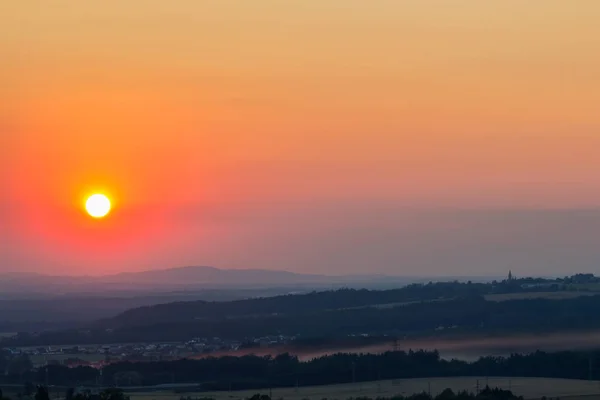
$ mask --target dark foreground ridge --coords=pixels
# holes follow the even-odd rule
[[[348,398],[347,400],[523,400],[522,396],[517,397],[510,391],[486,386],[483,390],[476,394],[464,391],[455,393],[450,389],[446,389],[436,396],[426,393],[421,393],[413,394],[408,396],[396,395],[392,397],[378,397],[374,399],[367,397]],[[64,400],[130,400],[130,397],[122,389],[116,388],[105,389],[93,394],[91,390],[85,390],[77,392],[72,388],[66,390],[64,396]],[[33,397],[36,400],[50,400],[51,397],[48,388],[44,386],[38,386]],[[244,400],[272,400],[269,395],[258,393]],[[179,400],[215,400],[214,398],[204,397],[195,398],[182,396]],[[0,389],[0,400],[12,400],[8,397],[4,397]],[[24,398],[23,394],[19,392],[19,398]],[[26,394],[25,397],[31,397],[31,394]]]

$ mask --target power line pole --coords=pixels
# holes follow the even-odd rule
[[[269,383],[269,398],[272,400],[272,360],[268,363],[267,367],[267,371]]]

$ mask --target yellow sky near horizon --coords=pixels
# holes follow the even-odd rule
[[[12,215],[39,215],[38,219],[71,221],[55,232],[65,244],[80,231],[71,212],[88,192],[100,189],[111,193],[120,209],[130,212],[156,206],[162,223],[177,209],[214,204],[271,204],[351,202],[385,202],[416,207],[457,207],[572,208],[600,206],[600,158],[596,155],[600,144],[600,2],[594,0],[490,1],[394,0],[178,0],[107,0],[100,2],[19,0],[0,3],[0,161],[4,210]],[[34,234],[43,241],[48,232]]]

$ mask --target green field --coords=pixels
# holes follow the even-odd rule
[[[487,385],[511,390],[517,395],[523,396],[527,399],[538,399],[543,396],[550,397],[573,398],[583,396],[600,397],[600,381],[589,381],[543,378],[509,378],[460,377],[456,378],[430,378],[393,380],[335,385],[291,388],[272,389],[272,399],[299,400],[305,399],[318,400],[326,398],[330,400],[343,400],[365,396],[373,398],[380,397],[390,397],[397,394],[406,395],[423,392],[430,392],[435,396],[445,389],[450,387],[455,392],[463,390],[475,392],[478,385],[482,389]],[[257,393],[269,394],[269,388],[263,390],[182,393],[176,393],[172,391],[154,392],[135,392],[130,394],[132,400],[178,400],[181,396],[200,397],[209,397],[218,400],[234,400],[247,398]]]

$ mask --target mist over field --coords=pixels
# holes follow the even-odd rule
[[[553,333],[536,335],[528,334],[520,334],[512,336],[487,337],[425,338],[400,340],[397,345],[392,341],[362,346],[327,345],[323,346],[302,346],[292,345],[269,348],[255,348],[236,351],[222,352],[198,356],[193,358],[202,358],[210,356],[240,356],[244,355],[275,356],[284,353],[295,355],[301,360],[307,361],[314,358],[340,353],[370,353],[377,354],[397,350],[407,351],[416,350],[438,351],[441,358],[449,360],[454,359],[469,361],[475,361],[481,357],[494,356],[506,357],[518,353],[526,354],[537,351],[545,351],[549,352],[571,350],[594,350],[600,348],[600,330],[585,332]]]

